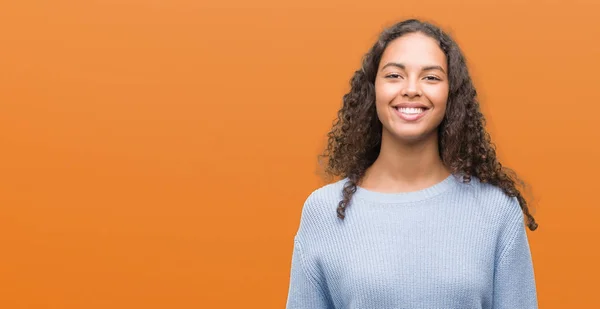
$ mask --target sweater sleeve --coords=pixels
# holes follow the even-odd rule
[[[310,272],[309,268],[306,267],[301,245],[299,241],[295,239],[294,243],[289,290],[286,309],[322,309],[333,308],[329,304],[329,302],[321,282]]]
[[[512,309],[516,308],[525,309],[538,309],[534,272],[531,253],[525,228],[523,221],[524,216],[519,207],[519,215],[513,216],[507,227],[506,234],[506,244],[501,251],[495,268],[494,283],[493,309]]]

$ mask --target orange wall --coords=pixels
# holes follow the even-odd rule
[[[316,159],[354,70],[382,27],[406,17],[424,17],[440,24],[452,33],[465,52],[502,162],[514,168],[532,185],[540,228],[529,234],[538,285],[540,308],[600,308],[597,290],[600,272],[598,180],[600,149],[599,105],[600,5],[594,1],[431,1],[327,2],[311,0],[289,5],[278,1],[221,1],[151,0],[53,1],[19,0],[0,3],[0,308],[283,308],[287,294],[292,244],[304,198],[322,183],[316,175]]]

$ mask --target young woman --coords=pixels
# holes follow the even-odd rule
[[[406,20],[386,29],[363,59],[362,66],[352,77],[350,92],[343,97],[343,105],[329,136],[328,146],[323,156],[327,158],[327,173],[343,178],[313,191],[304,204],[299,228],[295,237],[287,308],[380,308],[525,309],[538,308],[532,259],[523,220],[534,231],[537,225],[516,185],[520,181],[497,160],[494,147],[484,127],[485,123],[464,58],[457,44],[444,32],[432,24],[415,20]]]

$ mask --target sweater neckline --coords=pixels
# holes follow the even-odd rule
[[[392,203],[403,203],[416,202],[428,199],[438,195],[448,190],[454,186],[460,183],[461,176],[455,174],[451,174],[443,180],[429,187],[415,191],[401,192],[379,192],[366,189],[357,185],[354,196],[361,199],[375,202]]]

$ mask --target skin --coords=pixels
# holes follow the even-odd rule
[[[443,164],[439,155],[437,129],[444,117],[448,96],[449,86],[447,74],[447,58],[435,40],[421,33],[412,33],[401,36],[389,43],[381,58],[375,82],[376,102],[377,115],[382,124],[382,139],[380,155],[371,167],[366,172],[361,184],[362,188],[382,192],[403,192],[420,190],[438,183],[451,174]],[[401,118],[393,106],[401,103],[421,103],[427,107],[424,116],[415,121],[407,121]]]

